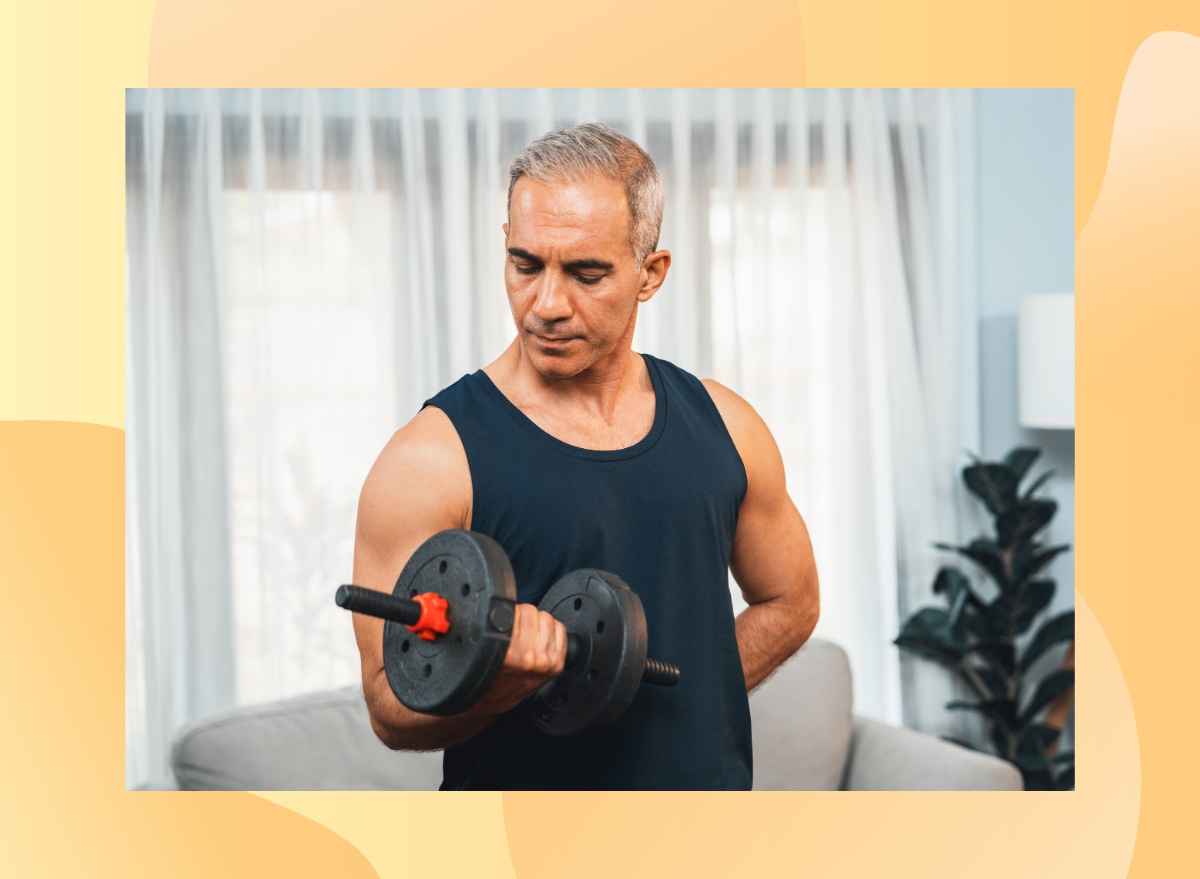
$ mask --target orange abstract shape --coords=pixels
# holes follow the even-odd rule
[[[1048,3],[1043,0],[1013,0],[999,4],[974,4],[948,0],[797,0],[806,28],[807,80],[810,86],[1035,87],[1075,88],[1077,152],[1076,179],[1076,231],[1083,229],[1101,184],[1107,156],[1107,145],[1125,71],[1137,47],[1149,36],[1164,29],[1200,33],[1200,5],[1193,0],[1142,0],[1136,3],[1098,4],[1082,0]]]
[[[124,784],[124,436],[119,430],[94,425],[58,422],[0,422],[0,563],[5,585],[0,624],[0,667],[3,671],[4,722],[0,724],[0,754],[4,754],[5,784],[0,826],[0,876],[140,876],[205,877],[235,875],[373,877],[377,874],[363,856],[336,834],[306,818],[247,793],[126,792]]]
[[[314,0],[261,0],[251,5],[230,0],[159,0],[150,41],[148,76],[150,86],[403,86],[418,87],[475,86],[594,86],[613,87],[725,85],[799,86],[804,84],[804,41],[799,10],[790,0],[759,1],[753,7],[714,0],[647,2],[640,0],[614,0],[601,5],[540,0],[521,3],[403,3],[351,0],[335,5]]]
[[[1195,587],[1196,498],[1200,496],[1200,461],[1196,454],[1199,432],[1200,324],[1200,114],[1200,37],[1164,32],[1144,41],[1130,64],[1116,114],[1108,166],[1093,214],[1077,243],[1078,428],[1085,440],[1078,443],[1078,583],[1105,623],[1138,712],[1144,773],[1142,824],[1130,874],[1141,876],[1196,875],[1200,870],[1191,837],[1191,795],[1200,776],[1194,733],[1199,715],[1185,680],[1195,666],[1196,619],[1200,619],[1200,594]]]

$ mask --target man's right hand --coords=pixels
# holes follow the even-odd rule
[[[562,672],[565,662],[567,642],[565,626],[550,614],[531,604],[519,604],[515,606],[512,635],[502,668],[492,685],[478,703],[479,710],[489,714],[498,715],[507,712]]]

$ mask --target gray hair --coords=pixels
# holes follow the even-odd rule
[[[657,247],[662,222],[665,194],[662,178],[652,159],[638,144],[612,127],[598,123],[586,123],[546,133],[531,143],[511,164],[507,206],[510,213],[513,188],[522,175],[541,181],[563,180],[578,181],[599,174],[623,185],[630,213],[630,242],[639,266]]]

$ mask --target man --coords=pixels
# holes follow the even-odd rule
[[[454,718],[422,715],[405,708],[390,691],[382,664],[382,621],[356,614],[354,621],[372,726],[383,742],[396,749],[445,749],[443,788],[607,788],[748,789],[752,783],[751,739],[747,694],[806,641],[818,618],[817,578],[806,526],[786,492],[782,460],[767,427],[744,399],[712,380],[702,382],[667,362],[630,350],[638,309],[661,288],[672,260],[668,250],[656,250],[664,201],[662,181],[648,154],[608,126],[589,124],[549,133],[533,143],[511,166],[504,280],[518,335],[498,359],[443,391],[389,441],[367,478],[361,495],[354,558],[354,582],[389,592],[410,554],[431,535],[449,527],[476,530],[497,539],[512,561],[520,598],[504,668],[481,701]],[[651,653],[682,668],[675,688],[642,687],[630,710],[607,735],[591,740],[558,739],[538,732],[518,704],[563,669],[566,645],[563,626],[535,605],[557,578],[582,566],[612,571],[630,584],[645,606]],[[730,569],[750,606],[734,620],[727,586]]]

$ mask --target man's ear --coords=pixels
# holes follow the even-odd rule
[[[502,226],[505,242],[505,247],[507,251],[507,244],[509,232],[509,225],[506,221]]]
[[[647,302],[652,298],[664,282],[671,263],[671,254],[666,250],[660,250],[649,254],[643,262],[641,269],[642,281],[637,298],[639,302]]]

